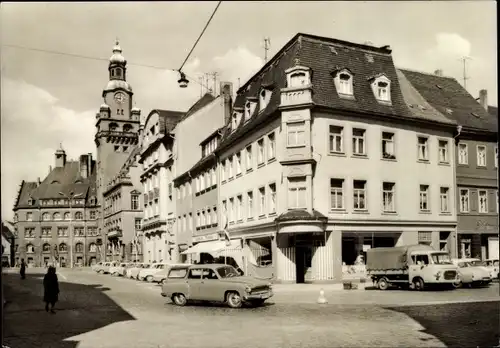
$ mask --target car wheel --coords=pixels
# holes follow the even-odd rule
[[[463,284],[461,280],[460,279],[456,281],[452,284],[454,288],[459,288],[463,286]]]
[[[418,291],[423,291],[425,286],[424,283],[423,279],[419,278],[415,278],[413,281],[414,289]]]
[[[150,283],[151,282],[153,281],[153,276],[150,275],[146,277],[145,280]]]
[[[236,292],[231,292],[227,294],[227,301],[228,305],[232,308],[240,308],[242,305],[242,301],[243,303],[241,296]]]
[[[379,289],[382,290],[387,290],[389,288],[389,284],[386,278],[381,278],[377,283]]]
[[[187,304],[187,300],[184,294],[174,294],[172,297],[172,302],[177,305],[180,306],[184,306]]]

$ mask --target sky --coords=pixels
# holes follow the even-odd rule
[[[95,114],[103,102],[102,91],[108,80],[107,62],[117,37],[128,62],[127,79],[134,91],[134,102],[145,117],[152,109],[187,110],[200,96],[201,88],[197,78],[205,73],[218,72],[217,81],[232,81],[235,90],[263,66],[264,60],[264,37],[270,37],[269,57],[273,56],[287,41],[300,32],[360,43],[370,42],[376,46],[390,45],[393,50],[393,58],[397,67],[433,73],[436,69],[442,69],[444,74],[463,82],[463,65],[459,58],[467,55],[467,90],[476,98],[480,89],[488,89],[489,105],[497,105],[497,74],[496,3],[492,1],[346,2],[284,1],[222,2],[211,23],[183,69],[192,78],[188,88],[180,89],[177,84],[178,76],[172,69],[178,70],[218,2],[178,2],[1,3],[0,20],[1,46],[1,206],[3,219],[11,219],[13,205],[22,180],[34,181],[47,175],[50,165],[54,165],[54,153],[61,143],[69,158],[77,159],[80,154],[94,152]],[[85,56],[102,59],[86,59],[3,46],[13,45]]]

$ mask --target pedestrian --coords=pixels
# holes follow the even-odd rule
[[[50,312],[55,314],[54,307],[58,299],[59,289],[59,285],[55,267],[49,266],[48,270],[45,276],[43,281],[44,289],[44,301],[46,304],[45,309],[48,313],[49,309],[49,303],[50,305]]]
[[[21,279],[25,279],[26,269],[26,265],[24,259],[21,259],[20,271]]]

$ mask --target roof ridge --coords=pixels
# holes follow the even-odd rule
[[[389,47],[389,45],[386,45],[379,47],[368,45],[358,43],[334,38],[315,35],[311,34],[303,33],[298,33],[303,37],[313,42],[316,41],[323,42],[327,42],[331,44],[346,46],[351,46],[368,51],[368,52],[377,54],[386,55],[391,55],[392,50]]]
[[[402,71],[404,74],[404,70],[405,71],[422,74],[435,77],[438,78],[445,78],[449,79],[456,80],[456,78],[451,76],[443,75],[437,75],[434,73],[427,72],[419,70],[413,69],[404,68],[396,67],[396,69]]]

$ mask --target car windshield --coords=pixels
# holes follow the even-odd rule
[[[235,277],[239,276],[239,275],[235,268],[231,266],[225,266],[217,269],[217,273],[218,272],[220,277],[222,278],[226,278]]]
[[[433,263],[436,264],[452,264],[449,254],[445,253],[436,253],[431,255]]]
[[[482,261],[478,260],[473,260],[469,262],[470,266],[483,266],[485,265]]]

